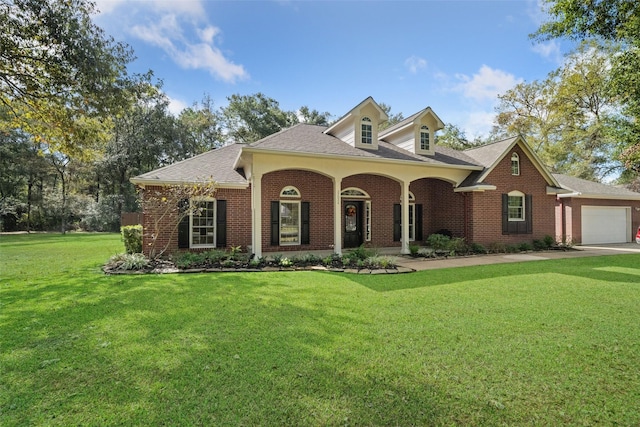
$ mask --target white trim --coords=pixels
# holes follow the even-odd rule
[[[299,190],[294,186],[288,185],[283,188],[280,193],[280,197],[289,198],[301,198],[301,194]],[[291,194],[285,194],[284,195],[285,191],[289,191],[292,190],[296,192],[296,194],[295,195]]]
[[[458,192],[483,192],[489,190],[495,190],[498,188],[494,185],[493,185],[479,184],[481,185],[477,185],[465,187],[459,187],[454,189],[453,191],[457,193]]]
[[[579,192],[571,192],[569,193],[557,194],[557,198],[582,198],[584,199],[619,200],[640,201],[640,195],[623,195],[601,194],[587,194]]]
[[[278,217],[279,221],[278,225],[278,229],[279,237],[278,235],[279,242],[279,246],[297,246],[301,245],[301,200],[279,200]],[[282,242],[282,209],[284,203],[289,204],[293,204],[297,205],[297,241],[293,242]]]
[[[521,172],[521,165],[519,156],[517,152],[512,152],[511,159],[510,158],[511,164],[510,162],[511,170],[511,175],[514,176],[520,176]],[[517,167],[517,173],[514,173],[514,162],[516,163]]]
[[[366,199],[365,204],[365,222],[364,226],[365,230],[364,229],[365,235],[365,241],[370,243],[372,235],[371,224],[371,201]]]
[[[217,234],[217,202],[215,198],[199,197],[195,197],[189,200],[190,207],[189,222],[189,248],[215,248],[217,244],[216,238]],[[212,210],[212,225],[199,225],[196,227],[206,229],[211,228],[211,234],[207,231],[206,236],[212,235],[213,239],[213,243],[197,244],[193,244],[194,236],[193,232],[195,227],[193,223],[194,217],[194,212],[193,205],[196,203],[209,203],[210,201],[213,205]]]
[[[360,188],[356,187],[349,187],[342,190],[341,191],[341,197],[348,198],[370,198],[370,195],[365,191]],[[348,191],[356,191],[362,193],[361,195],[347,194],[343,194]]]
[[[519,191],[512,191],[507,194],[508,198],[507,199],[507,216],[509,222],[522,222],[526,221],[526,205],[525,207],[526,199],[525,194]],[[517,218],[511,218],[511,206],[508,199],[512,197],[518,197],[522,200],[521,213],[521,217]]]

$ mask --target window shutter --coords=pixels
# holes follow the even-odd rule
[[[415,204],[414,207],[414,217],[415,239],[417,241],[423,241],[423,215],[422,204]]]
[[[534,233],[533,232],[533,228],[532,205],[532,195],[528,193],[525,197],[525,220],[526,228],[525,233],[530,234]]]
[[[402,212],[400,204],[393,204],[393,241],[401,241],[401,230]]]
[[[301,244],[310,244],[310,202],[302,202],[301,205]]]
[[[181,220],[178,225],[178,248],[182,249],[189,248],[189,220],[190,215],[186,215]],[[188,199],[183,199],[178,203],[179,211],[179,215],[182,216],[189,206],[189,203]]]
[[[508,194],[502,194],[502,234],[509,234],[509,230],[508,209]]]
[[[271,246],[279,246],[279,215],[280,203],[277,201],[272,201],[271,204]]]
[[[226,200],[217,200],[216,213],[216,247],[225,248],[227,245],[227,229],[226,222],[227,216],[226,205]]]

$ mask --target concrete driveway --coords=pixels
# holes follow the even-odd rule
[[[620,244],[577,246],[572,250],[564,251],[557,251],[535,252],[520,254],[501,254],[479,255],[464,257],[453,257],[445,259],[435,259],[400,257],[396,260],[399,266],[413,269],[418,271],[423,270],[493,264],[568,258],[588,257],[595,256],[640,253],[640,245],[635,243]]]

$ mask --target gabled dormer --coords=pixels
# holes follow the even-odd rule
[[[388,119],[387,115],[373,99],[372,97],[368,97],[327,129],[324,133],[334,136],[346,143],[357,148],[372,150],[378,150],[378,129],[379,125]]]
[[[434,146],[435,140],[435,132],[444,128],[444,124],[436,114],[432,111],[429,106],[423,110],[413,115],[391,127],[380,132],[380,139],[395,145],[401,148],[416,154],[425,155],[435,155],[435,150]]]

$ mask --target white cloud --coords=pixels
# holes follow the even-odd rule
[[[495,101],[498,95],[504,93],[522,81],[522,79],[518,79],[513,75],[504,71],[492,68],[483,64],[479,71],[471,77],[463,74],[457,74],[456,78],[462,82],[457,85],[456,89],[460,91],[467,97],[478,102],[491,101]]]
[[[135,37],[151,45],[156,46],[164,50],[173,61],[183,69],[198,69],[205,70],[218,79],[229,83],[248,78],[249,74],[242,65],[236,64],[230,60],[220,48],[219,37],[221,30],[208,22],[202,0],[171,1],[98,0],[98,6],[103,10],[103,14],[113,12],[117,7],[122,12],[126,6],[130,20],[146,23],[134,25],[126,30]]]
[[[406,59],[404,63],[405,67],[408,69],[411,74],[415,74],[419,71],[427,67],[427,61],[424,59],[414,55]]]
[[[558,64],[562,63],[563,57],[561,50],[560,45],[556,40],[552,40],[546,43],[540,43],[533,46],[532,50],[544,58],[550,61],[554,62]]]
[[[248,78],[248,74],[242,65],[235,64],[226,58],[222,52],[215,44],[215,36],[221,33],[219,29],[210,25],[200,29],[195,29],[200,41],[193,41],[186,39],[177,16],[173,14],[166,14],[159,22],[146,25],[136,25],[131,30],[132,34],[146,42],[160,47],[181,67],[187,69],[204,69],[208,71],[214,76],[226,82],[234,83],[238,80]]]
[[[169,100],[169,104],[168,109],[169,111],[172,115],[177,117],[183,110],[189,106],[187,103],[179,99],[175,98],[173,98],[167,95],[167,97]]]

